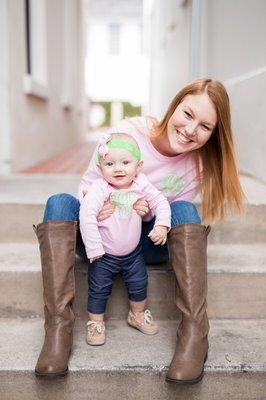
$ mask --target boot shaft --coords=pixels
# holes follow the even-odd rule
[[[77,223],[73,221],[46,221],[33,228],[34,229],[39,242],[42,269],[43,285],[44,290],[43,293],[45,308],[45,313],[51,315],[60,315],[64,316],[64,314],[73,301],[75,292],[75,284],[74,271],[75,257],[76,241]]]
[[[207,293],[207,258],[206,254],[207,248],[207,236],[210,229],[202,225],[192,224],[183,224],[171,229],[168,236],[168,244],[170,257],[170,261],[176,277],[176,291],[175,300],[178,307],[184,313],[183,318],[194,320],[203,320],[207,305],[206,301]]]

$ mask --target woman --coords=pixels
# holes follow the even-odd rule
[[[198,383],[203,377],[204,363],[207,357],[209,324],[206,312],[207,280],[207,271],[206,250],[209,228],[202,225],[196,207],[191,203],[197,193],[201,192],[202,202],[202,221],[207,222],[222,220],[227,210],[242,212],[243,193],[240,185],[236,166],[231,128],[229,99],[224,87],[220,82],[207,78],[202,78],[186,86],[175,96],[161,121],[157,121],[151,118],[135,118],[121,122],[118,127],[114,127],[110,132],[125,132],[133,136],[138,142],[144,161],[143,171],[151,182],[164,193],[170,203],[172,228],[168,236],[168,246],[157,247],[146,237],[153,223],[145,199],[138,201],[133,208],[144,217],[142,238],[141,239],[146,263],[156,263],[166,261],[169,255],[176,278],[177,284],[175,303],[181,311],[182,318],[178,328],[178,339],[175,352],[166,378],[168,382],[182,383]],[[74,197],[66,194],[52,196],[48,201],[45,209],[44,222],[34,228],[39,239],[42,264],[44,290],[46,338],[35,369],[36,375],[56,377],[67,374],[68,359],[71,347],[74,316],[71,307],[74,297],[74,271],[75,249],[79,255],[84,256],[84,248],[78,228],[80,202]],[[79,186],[79,197],[81,201],[91,182],[100,176],[94,156]],[[99,222],[109,217],[115,208],[107,203],[98,217]],[[76,247],[76,233],[78,229],[77,242]]]

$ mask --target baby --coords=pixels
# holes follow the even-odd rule
[[[145,197],[151,211],[155,216],[155,224],[148,236],[157,245],[165,245],[167,238],[167,234],[170,228],[170,207],[166,199],[147,179],[144,174],[140,173],[143,163],[137,142],[130,135],[123,133],[106,134],[101,140],[98,149],[98,166],[101,170],[102,178],[96,180],[90,185],[89,190],[82,202],[80,209],[80,229],[88,258],[91,264],[89,270],[88,283],[89,287],[88,300],[88,312],[89,316],[87,336],[87,343],[91,345],[101,345],[105,343],[105,329],[104,316],[108,298],[111,293],[113,283],[120,272],[126,285],[128,293],[130,308],[127,320],[128,324],[146,334],[151,335],[157,333],[158,328],[149,310],[146,309],[148,276],[140,244],[140,240],[142,225],[142,219],[133,208],[134,203],[139,199]],[[107,198],[115,205],[115,211],[110,217],[100,222],[96,219]]]

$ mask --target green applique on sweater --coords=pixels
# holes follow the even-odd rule
[[[171,196],[176,195],[181,191],[183,187],[183,183],[181,178],[174,174],[171,174],[163,179],[163,180],[160,187],[160,191],[167,197]]]

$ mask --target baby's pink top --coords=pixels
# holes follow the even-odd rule
[[[137,246],[140,240],[141,233],[142,219],[133,208],[133,204],[140,198],[146,197],[150,208],[155,216],[155,225],[161,225],[171,228],[171,213],[169,204],[165,197],[150,183],[144,174],[139,174],[135,179],[130,188],[118,190],[114,188],[102,178],[95,180],[90,186],[89,193],[83,198],[80,209],[80,229],[85,246],[87,255],[89,259],[105,253],[122,256],[131,253]],[[97,221],[97,217],[105,201],[110,197],[112,203],[116,204],[115,212],[108,218],[100,222]]]
[[[150,133],[150,129],[147,118],[142,117],[136,117],[123,120],[116,126],[107,131],[111,133],[124,132],[133,136],[138,143],[144,163],[142,171],[147,177],[150,182],[159,190],[163,193],[170,203],[179,200],[193,201],[198,191],[200,181],[197,173],[194,158],[195,153],[193,151],[185,153],[172,157],[164,156],[157,151],[152,144],[149,137]],[[88,168],[82,178],[79,188],[78,196],[81,202],[83,196],[82,191],[87,190],[93,181],[101,177],[101,173],[97,165],[97,148],[96,148]]]

